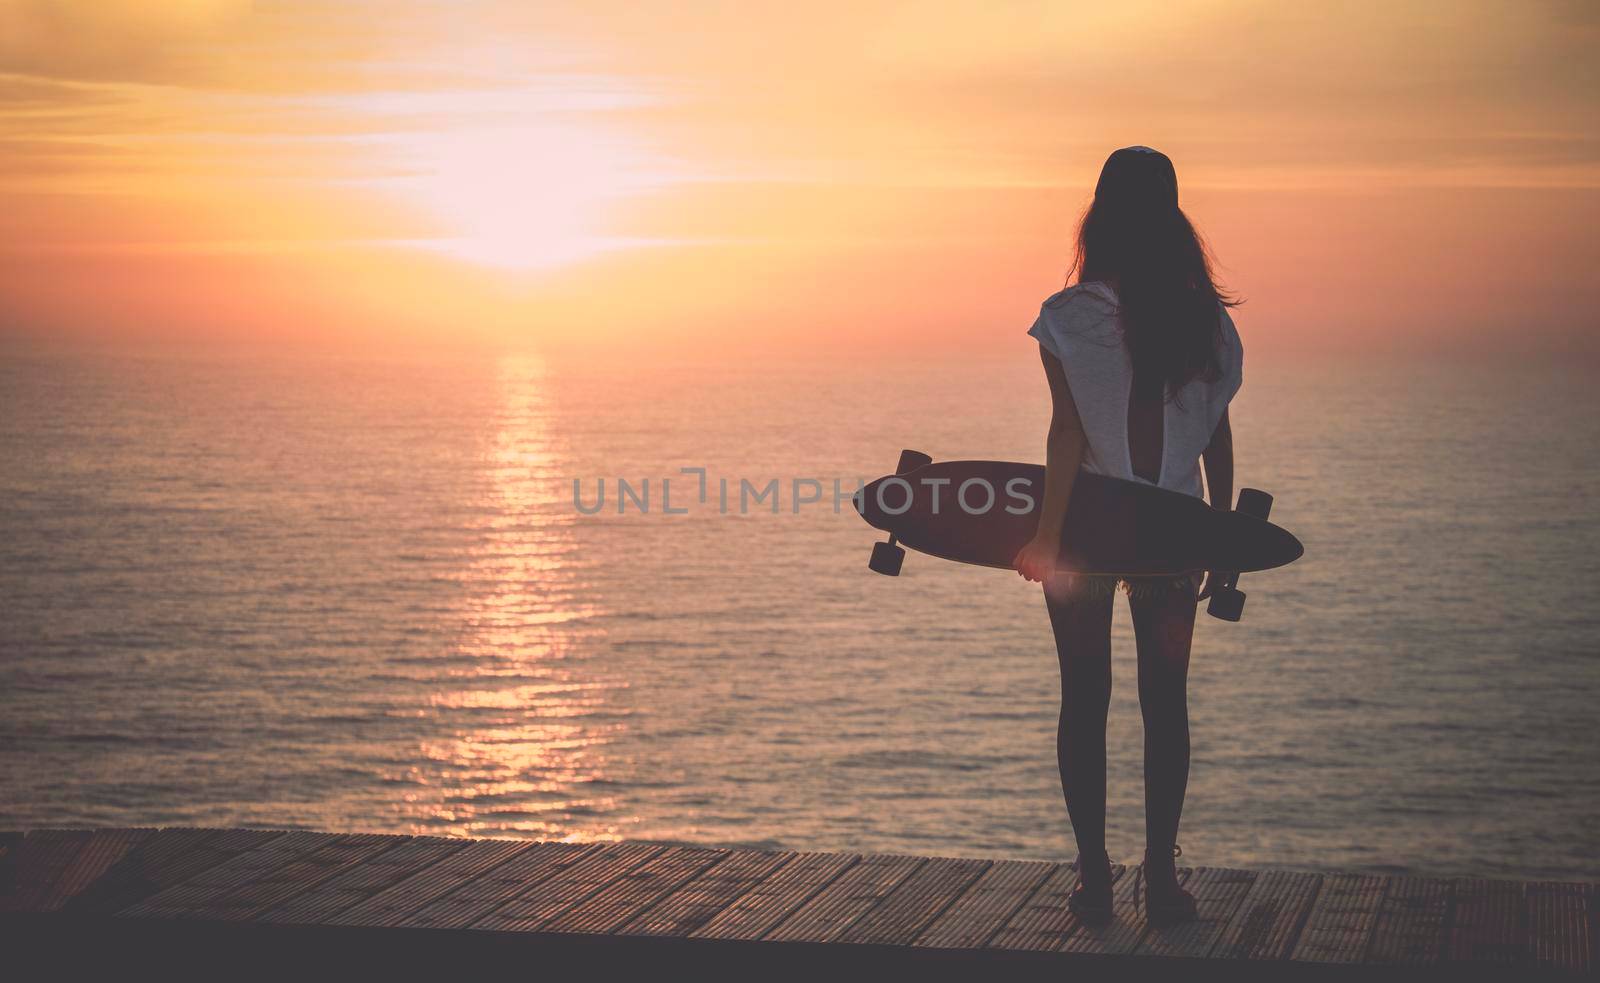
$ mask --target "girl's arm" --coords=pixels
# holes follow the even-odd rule
[[[1229,416],[1226,408],[1202,456],[1205,477],[1211,503],[1214,508],[1228,510],[1232,509],[1232,492],[1234,477],[1234,464],[1233,441]],[[1223,575],[1216,571],[1212,571],[1207,574],[1205,583],[1197,594],[1197,600],[1203,600],[1209,596]]]
[[[1035,537],[1015,556],[1014,567],[1026,580],[1042,582],[1055,573],[1065,515],[1073,486],[1084,455],[1087,440],[1061,364],[1057,358],[1041,346],[1040,352],[1052,398],[1052,416],[1047,439],[1046,478]]]
[[[1232,492],[1234,473],[1233,439],[1228,411],[1225,409],[1202,456],[1204,471],[1210,500],[1213,507],[1224,510],[1232,509]]]

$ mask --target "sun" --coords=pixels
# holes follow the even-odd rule
[[[508,125],[451,127],[409,137],[401,147],[406,176],[386,182],[411,203],[423,209],[444,234],[416,243],[477,264],[512,269],[539,269],[562,266],[643,241],[606,233],[626,199],[662,182],[662,175],[650,173],[648,154],[620,131],[577,119],[539,118]]]

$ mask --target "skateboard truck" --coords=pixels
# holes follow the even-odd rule
[[[905,549],[899,546],[895,535],[891,533],[886,541],[874,544],[868,566],[874,572],[888,576],[899,576],[905,555]],[[932,463],[932,456],[906,448],[901,455],[895,471],[896,475],[903,475]]]
[[[1223,620],[1237,623],[1240,619],[1247,594],[1237,589],[1238,572],[1221,574],[1221,581],[1213,587],[1213,591],[1206,613]],[[1255,488],[1241,488],[1235,511],[1265,520],[1269,517],[1273,500],[1270,494]]]

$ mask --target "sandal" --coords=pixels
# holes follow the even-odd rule
[[[1147,849],[1144,862],[1140,864],[1136,876],[1134,891],[1135,911],[1140,907],[1140,887],[1144,887],[1148,897],[1144,905],[1146,920],[1153,927],[1161,928],[1197,919],[1197,907],[1195,898],[1178,884],[1175,876],[1170,885],[1163,884],[1159,891],[1155,890],[1145,871],[1151,857]],[[1174,845],[1172,854],[1174,859],[1182,856],[1181,847]]]

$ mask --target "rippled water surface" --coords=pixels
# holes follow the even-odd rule
[[[898,580],[864,569],[873,534],[845,506],[835,515],[831,483],[889,471],[902,445],[937,456],[1040,459],[1047,403],[1036,362],[1020,347],[1014,360],[873,364],[588,365],[528,357],[423,359],[11,356],[0,371],[0,824],[205,824],[670,841],[988,856],[1069,857],[1073,851],[1053,762],[1058,675],[1041,598],[1012,575],[910,555]],[[1243,623],[1200,619],[1191,689],[1195,756],[1182,842],[1194,862],[1576,877],[1600,876],[1600,768],[1594,719],[1600,687],[1599,401],[1584,369],[1554,365],[1299,362],[1253,364],[1235,413],[1240,482],[1276,493],[1275,518],[1302,536],[1306,559],[1251,579]],[[1140,739],[1129,625],[1119,605],[1111,743],[1111,852],[1129,859],[1142,847]],[[738,515],[738,479],[782,479],[780,510]],[[651,514],[615,514],[616,478],[651,482]],[[609,508],[591,517],[573,509],[573,478],[590,501],[604,476]],[[793,477],[820,479],[824,501],[792,511]],[[661,515],[661,479],[668,476],[682,514]],[[706,468],[706,503],[682,467]],[[718,478],[731,481],[730,515],[718,510]]]

